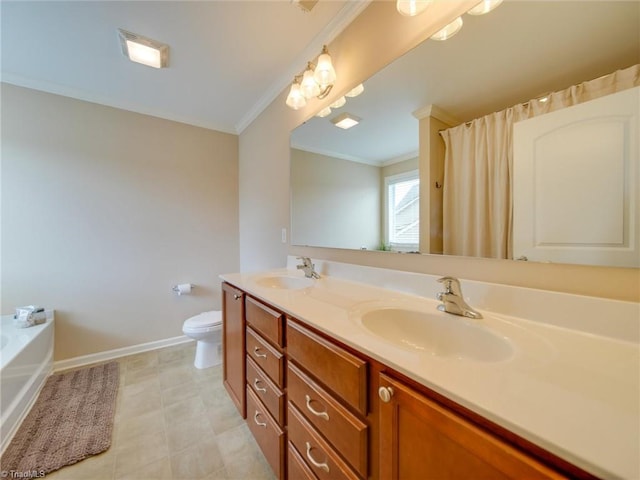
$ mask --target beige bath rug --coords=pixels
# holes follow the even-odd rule
[[[0,470],[18,472],[38,472],[47,473],[105,451],[110,447],[112,433],[117,391],[119,383],[119,371],[117,362],[110,363],[54,375],[48,378],[33,407],[24,420],[0,460]]]

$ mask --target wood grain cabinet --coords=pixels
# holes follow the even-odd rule
[[[286,427],[285,398],[284,315],[267,305],[247,295],[245,301],[246,337],[246,359],[247,423],[277,478],[284,480],[287,476],[286,471]]]
[[[223,341],[223,383],[233,402],[242,416],[246,418],[245,369],[245,333],[244,292],[227,283],[222,283]]]
[[[449,410],[443,407],[409,386],[385,374],[379,374],[379,423],[380,478],[387,480],[417,480],[472,479],[477,480],[524,479],[556,479],[564,477]]]
[[[286,326],[288,366],[287,375],[289,448],[295,450],[318,479],[355,479],[368,477],[368,427],[366,422],[367,406],[367,363],[334,343],[320,336],[289,318]]]
[[[277,477],[282,480],[361,480],[528,479],[593,478],[589,474],[409,379],[378,361],[350,348],[295,319],[289,318],[277,309],[228,284],[223,283],[224,385],[237,406]]]

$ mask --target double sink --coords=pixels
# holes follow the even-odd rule
[[[493,322],[491,318],[479,320],[465,318],[436,310],[428,311],[427,307],[432,307],[432,302],[408,302],[400,300],[390,300],[382,302],[363,302],[350,309],[349,318],[368,332],[401,349],[421,352],[438,357],[461,358],[478,362],[499,362],[508,360],[513,356],[514,348],[510,340],[487,326]],[[291,274],[258,276],[255,280],[257,285],[264,288],[292,291],[310,289],[323,280],[317,280]]]

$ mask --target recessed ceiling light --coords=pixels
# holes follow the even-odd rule
[[[119,36],[123,54],[132,61],[156,68],[168,67],[168,45],[162,43],[136,34],[122,29],[118,29]]]
[[[345,130],[350,128],[358,124],[362,119],[352,114],[346,113],[342,113],[344,114],[339,115],[331,120],[331,121],[335,126]]]

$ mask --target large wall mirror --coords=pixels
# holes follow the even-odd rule
[[[482,16],[463,15],[464,24],[460,32],[446,41],[427,40],[364,82],[364,91],[324,117],[314,116],[291,133],[291,244],[296,245],[421,253],[438,253],[527,260],[509,246],[509,251],[498,254],[482,250],[454,254],[442,246],[442,199],[444,166],[424,160],[425,155],[445,155],[445,141],[440,131],[522,104],[640,63],[640,3],[633,1],[523,1],[507,0],[494,11]],[[621,223],[611,222],[626,235],[623,240],[603,234],[604,242],[629,243],[640,232],[637,225],[638,173],[637,145],[632,145],[634,158],[623,160],[611,177],[595,173],[589,177],[596,192],[578,193],[584,197],[614,194],[614,199],[602,200],[605,205],[620,205],[619,196],[626,204],[620,207]],[[528,260],[639,267],[637,251],[630,261],[586,258],[532,258]],[[361,120],[355,127],[345,130],[336,127],[331,121],[346,112]],[[549,197],[544,192],[558,191],[558,186],[537,185],[540,197]],[[565,165],[566,175],[581,176],[588,167],[584,164],[571,171]],[[580,245],[582,233],[564,232],[565,236]],[[554,211],[554,202],[564,203],[561,196],[546,202],[548,211]],[[603,193],[598,182],[620,183]],[[546,176],[554,176],[555,167],[551,165],[544,170]],[[580,229],[591,231],[587,220],[580,225]],[[510,198],[508,208],[512,217],[513,204]],[[554,218],[554,224],[563,225],[562,219]],[[414,222],[417,214],[421,224]]]

